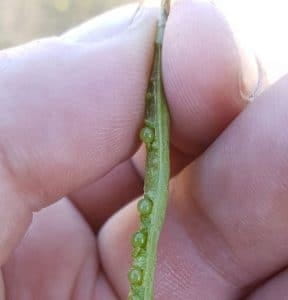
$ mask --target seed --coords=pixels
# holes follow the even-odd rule
[[[145,215],[149,215],[152,211],[153,206],[153,202],[149,199],[145,197],[139,201],[138,206],[138,212],[139,210],[140,214]]]
[[[133,284],[140,285],[142,282],[143,277],[143,273],[141,269],[136,267],[135,267],[131,269],[128,275],[128,278],[131,284]]]
[[[140,135],[140,139],[146,144],[151,144],[153,141],[155,136],[154,131],[152,128],[148,127],[145,127],[141,130]]]
[[[144,247],[146,243],[147,238],[145,233],[140,231],[135,233],[132,239],[132,243],[135,248],[138,247]]]

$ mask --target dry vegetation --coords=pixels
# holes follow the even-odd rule
[[[24,0],[0,0],[0,48],[8,47],[31,40],[32,39],[44,36],[53,35],[63,32],[68,28],[100,13],[114,6],[125,3],[131,2],[131,0]]]

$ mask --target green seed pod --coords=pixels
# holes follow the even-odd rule
[[[152,128],[148,127],[145,127],[141,130],[140,135],[140,139],[146,144],[151,144],[153,141],[155,136],[154,131]]]
[[[138,210],[140,214],[145,216],[149,215],[152,211],[153,206],[153,202],[148,198],[145,197],[139,201],[138,206]]]
[[[170,5],[170,0],[161,0],[161,16],[158,25],[155,43],[155,52],[152,72],[146,95],[146,110],[144,122],[145,126],[141,131],[140,135],[141,139],[146,145],[147,156],[146,163],[146,168],[144,184],[144,197],[138,202],[138,210],[140,214],[140,230],[132,237],[132,256],[133,260],[131,269],[128,276],[130,283],[130,293],[129,300],[153,300],[153,284],[157,253],[157,246],[165,214],[168,197],[168,186],[170,174],[169,151],[169,113],[163,85],[161,66],[161,59],[163,36],[166,22]]]
[[[140,285],[142,282],[143,277],[143,273],[141,269],[136,267],[133,267],[130,271],[128,275],[129,282],[134,285]]]

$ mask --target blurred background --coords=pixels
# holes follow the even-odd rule
[[[288,72],[288,42],[287,38],[288,24],[288,1],[280,0],[214,0],[213,2],[221,9],[228,20],[237,38],[245,48],[254,53],[259,57],[268,73],[268,79],[273,82],[284,74]],[[58,34],[104,11],[116,6],[126,3],[133,2],[133,0],[0,0],[0,49],[13,46],[40,37]]]
[[[116,6],[126,3],[132,2],[134,0],[49,0],[0,0],[0,48],[9,47],[40,37],[58,34],[104,11]]]

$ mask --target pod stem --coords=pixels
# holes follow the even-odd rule
[[[165,27],[170,7],[170,1],[164,0],[161,3],[161,14],[158,22],[155,43],[155,50],[153,67],[146,95],[146,100],[145,125],[139,136],[146,145],[147,154],[146,161],[146,168],[144,184],[144,197],[138,202],[138,209],[140,216],[140,229],[133,235],[132,242],[133,249],[132,254],[133,262],[128,276],[130,283],[130,287],[129,300],[153,300],[153,288],[158,242],[165,216],[168,196],[168,187],[170,174],[169,147],[169,112],[163,86],[161,69],[162,65],[162,47]]]

